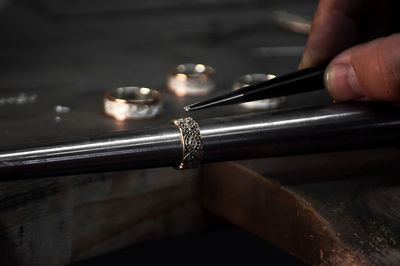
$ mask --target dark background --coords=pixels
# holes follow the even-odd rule
[[[191,234],[190,235],[173,238],[156,241],[130,247],[114,252],[94,258],[73,264],[74,266],[109,265],[192,265],[194,266],[207,265],[307,265],[294,257],[258,238],[237,228],[230,227],[215,231]]]

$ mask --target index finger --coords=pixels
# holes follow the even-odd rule
[[[327,62],[340,52],[353,45],[356,44],[358,27],[360,20],[367,11],[371,4],[369,0],[320,0],[317,10],[314,17],[309,38],[306,46],[300,66],[300,69]]]

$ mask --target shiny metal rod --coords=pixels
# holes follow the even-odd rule
[[[354,103],[352,104],[336,104],[320,107],[314,107],[276,112],[250,114],[201,120],[197,121],[199,125],[203,142],[203,162],[210,162],[322,152],[391,146],[397,145],[400,135],[400,105]],[[97,137],[58,143],[51,145],[34,147],[17,150],[11,148],[0,153],[0,180],[4,180],[85,173],[129,169],[148,168],[179,165],[182,158],[182,145],[178,129],[172,125],[166,125],[161,127],[139,130],[114,133]]]

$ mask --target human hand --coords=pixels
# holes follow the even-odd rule
[[[325,86],[332,98],[336,101],[359,100],[400,101],[400,34],[387,35],[394,32],[394,21],[395,1],[385,0],[376,1],[368,0],[320,0],[313,22],[311,31],[301,63],[300,68],[308,67],[331,61],[325,73]]]

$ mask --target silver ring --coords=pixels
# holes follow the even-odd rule
[[[106,91],[104,101],[104,110],[106,114],[118,120],[133,119],[147,119],[156,117],[162,111],[162,98],[161,93],[155,90],[144,87],[119,87]]]
[[[203,64],[193,64],[181,64],[171,69],[168,75],[167,84],[168,89],[175,93],[175,94],[179,96],[192,95],[204,95],[208,93],[215,88],[215,84],[214,79],[215,71],[213,67],[207,66]]]
[[[267,74],[249,74],[238,77],[233,84],[233,90],[237,90],[237,89],[258,83],[264,81],[272,79],[276,77],[275,75]],[[254,110],[268,109],[272,109],[278,107],[285,99],[285,97],[277,97],[279,98],[275,98],[259,100],[250,102],[241,103],[240,105],[246,108]]]
[[[203,154],[203,149],[202,140],[198,123],[191,117],[177,119],[170,122],[177,127],[179,131],[182,145],[182,160],[177,168],[180,169],[195,168],[200,164]]]

